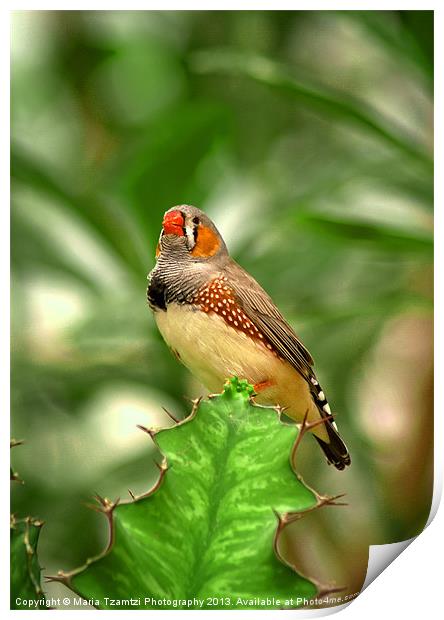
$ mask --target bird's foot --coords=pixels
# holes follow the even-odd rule
[[[257,394],[274,385],[274,382],[270,380],[265,380],[258,383],[254,384],[254,390]]]

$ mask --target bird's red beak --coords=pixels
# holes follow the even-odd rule
[[[181,212],[177,210],[173,211],[169,211],[164,215],[163,224],[163,229],[165,234],[173,234],[179,236],[184,236],[184,229],[183,231],[184,224],[184,220],[183,216]]]

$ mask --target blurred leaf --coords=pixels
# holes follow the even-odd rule
[[[114,122],[120,126],[120,132],[127,126],[142,126],[158,112],[172,106],[183,94],[186,84],[183,65],[177,52],[155,38],[137,37],[133,40],[129,39],[127,45],[116,47],[115,51],[99,68],[94,77],[99,97],[99,103],[112,110]]]
[[[404,11],[399,11],[398,14],[406,30],[415,41],[416,45],[418,61],[423,62],[433,79],[434,57],[434,10],[406,10]]]
[[[130,222],[124,211],[111,208],[103,203],[93,196],[86,196],[64,185],[63,179],[56,178],[51,171],[47,170],[29,154],[24,152],[20,147],[13,146],[11,152],[11,170],[12,180],[21,183],[58,201],[61,207],[68,209],[88,225],[115,255],[119,256],[129,270],[138,275],[146,273],[146,268],[140,257],[134,250],[134,241]]]
[[[319,234],[326,235],[348,243],[369,243],[379,250],[398,252],[422,252],[433,253],[433,240],[424,233],[419,231],[398,229],[390,226],[377,223],[354,220],[329,216],[321,214],[299,212],[292,218],[296,225],[306,227]]]
[[[188,104],[171,109],[156,119],[155,123],[146,127],[139,138],[131,143],[126,150],[114,163],[103,181],[125,201],[145,235],[153,244],[152,251],[159,235],[163,213],[172,206],[185,203],[202,204],[209,190],[196,179],[199,166],[218,140],[227,134],[227,113],[218,106],[196,102],[192,105]]]
[[[130,356],[116,355],[115,364],[99,358],[95,360],[84,358],[78,358],[77,363],[64,364],[56,361],[51,364],[40,364],[16,357],[12,373],[13,403],[15,409],[20,410],[32,404],[35,418],[27,425],[28,433],[34,425],[39,426],[54,413],[62,411],[70,415],[79,415],[88,400],[100,389],[117,381],[134,383],[146,386],[153,386],[176,399],[179,411],[183,409],[183,397],[186,393],[184,382],[185,371],[169,353],[165,352],[159,346],[157,362],[153,364],[156,348],[147,360],[138,355]],[[24,424],[17,431],[25,431]]]
[[[11,266],[13,271],[23,276],[30,276],[32,272],[55,273],[73,277],[97,293],[97,283],[67,258],[58,250],[46,235],[26,219],[18,208],[14,207],[11,213]]]
[[[316,110],[325,117],[332,118],[357,126],[416,160],[424,164],[430,169],[431,163],[429,155],[409,137],[403,134],[400,128],[390,128],[388,122],[384,123],[376,119],[382,115],[371,110],[368,105],[342,93],[337,92],[323,85],[304,84],[301,79],[297,79],[281,65],[266,58],[233,52],[226,50],[217,50],[213,49],[196,52],[190,58],[191,68],[200,73],[214,73],[220,72],[248,77],[266,86],[280,91],[311,110]]]
[[[384,45],[391,54],[395,53],[402,62],[408,61],[420,68],[431,84],[433,79],[433,36],[430,36],[433,31],[433,11],[400,11],[396,14],[387,14],[387,11],[364,11],[341,11],[341,15],[352,18],[363,25],[366,29]]]
[[[282,526],[321,504],[319,497],[300,481],[291,467],[289,458],[298,430],[297,425],[283,425],[274,409],[254,406],[249,399],[253,389],[246,382],[233,379],[226,384],[223,394],[202,402],[184,422],[155,434],[155,441],[164,456],[159,483],[133,503],[116,505],[101,499],[102,508],[112,527],[111,544],[104,552],[76,571],[57,578],[87,599],[94,599],[100,608],[109,608],[105,598],[140,598],[139,608],[156,608],[154,604],[144,602],[144,598],[203,599],[205,608],[209,607],[208,597],[217,597],[215,608],[283,608],[285,600],[312,597],[316,592],[315,585],[299,575],[280,556],[280,537]],[[235,604],[238,597],[248,599],[274,597],[282,602],[265,604]],[[230,597],[231,603],[223,604],[223,597]],[[276,511],[282,520],[276,520]]]

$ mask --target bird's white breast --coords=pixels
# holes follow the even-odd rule
[[[230,326],[216,313],[206,313],[192,306],[175,304],[170,304],[166,311],[155,311],[155,318],[159,329],[164,339],[194,375],[212,392],[220,392],[225,379],[233,375],[247,379],[252,384],[267,380],[272,366],[277,364],[277,357],[261,343]]]
[[[287,362],[278,357],[261,342],[228,325],[220,315],[204,312],[191,305],[169,304],[166,311],[159,310],[154,313],[158,328],[166,342],[182,362],[211,393],[219,393],[226,379],[233,376],[248,380],[253,385],[268,381],[271,385],[257,395],[256,401],[263,404],[280,405],[286,408],[286,414],[300,423],[308,411],[308,421],[315,421],[321,416],[309,392],[307,381]],[[325,428],[322,424],[312,431],[322,439],[329,441]]]

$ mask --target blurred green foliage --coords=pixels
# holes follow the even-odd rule
[[[121,495],[127,487],[145,489],[156,477],[149,454],[154,448],[134,429],[137,422],[150,426],[151,417],[161,422],[161,405],[181,416],[188,408],[182,396],[196,396],[201,390],[170,354],[157,333],[145,302],[146,275],[151,268],[163,212],[174,204],[191,203],[207,211],[220,228],[234,257],[262,283],[299,333],[316,360],[317,369],[351,451],[354,465],[342,478],[329,471],[315,447],[305,455],[308,475],[324,491],[348,491],[350,508],[337,519],[338,539],[324,541],[333,560],[331,572],[351,584],[363,556],[344,557],[344,549],[401,539],[418,532],[428,515],[431,479],[431,360],[433,168],[432,164],[433,18],[432,11],[267,11],[15,12],[12,26],[12,431],[27,441],[16,462],[26,484],[14,493],[14,510],[37,515],[47,521],[41,543],[44,566],[52,573],[66,560],[77,566],[103,544],[104,525],[81,505],[92,492]],[[385,350],[400,324],[405,336]],[[368,416],[372,403],[376,410],[373,425]],[[380,402],[387,389],[391,403]]]

